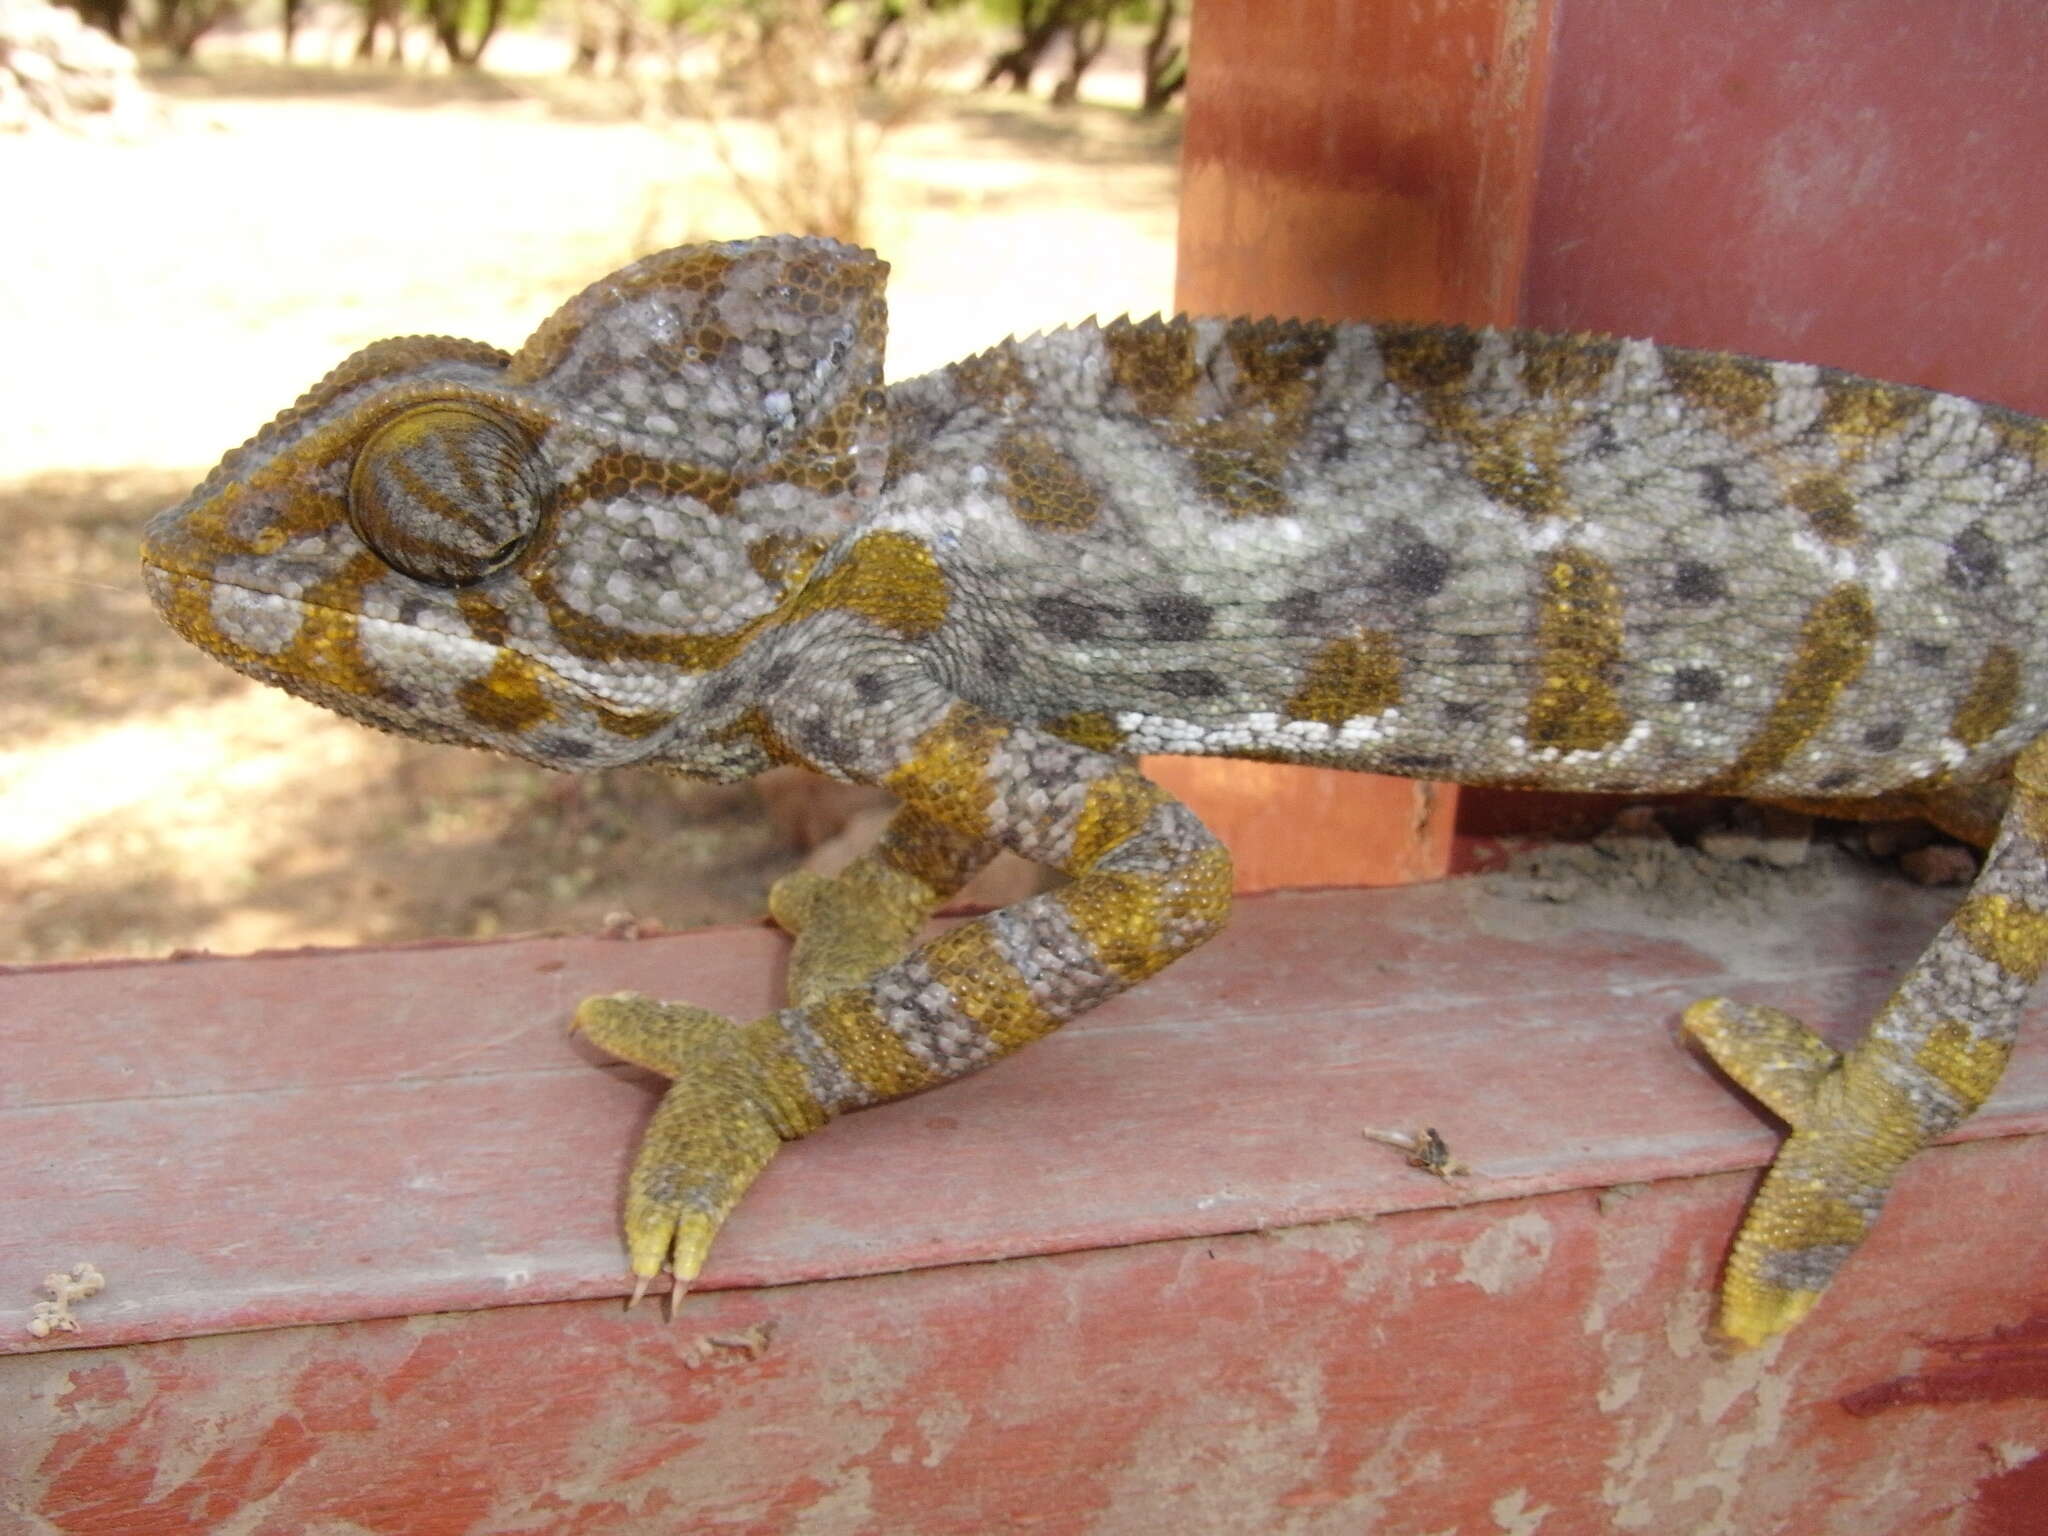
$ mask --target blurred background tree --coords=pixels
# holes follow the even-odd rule
[[[921,33],[937,17],[951,16],[1005,37],[982,69],[983,84],[1029,93],[1041,65],[1060,63],[1049,97],[1056,106],[1073,103],[1116,26],[1145,27],[1143,111],[1157,112],[1179,91],[1184,75],[1185,0],[562,0],[573,39],[571,72],[593,75],[607,58],[611,72],[622,76],[650,51],[672,58],[690,38],[733,34],[749,74],[758,75],[762,54],[785,46],[773,33],[821,42],[829,29],[834,55],[848,38],[867,86],[874,89],[919,67]],[[440,58],[453,68],[480,68],[485,49],[503,26],[532,24],[541,14],[543,0],[350,0],[361,19],[355,58],[404,65],[404,24],[413,18],[426,24]],[[201,37],[226,26],[252,24],[269,6],[245,0],[64,0],[89,23],[116,40],[190,60]],[[277,0],[285,57],[289,63],[308,11],[306,0]]]

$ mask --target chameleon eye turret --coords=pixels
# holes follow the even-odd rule
[[[479,582],[514,561],[539,527],[547,509],[548,492],[531,438],[501,414],[464,401],[418,404],[391,418],[370,435],[353,463],[347,489],[350,523],[367,545],[391,567],[421,582],[455,588]]]

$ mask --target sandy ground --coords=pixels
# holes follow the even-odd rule
[[[0,725],[0,962],[593,926],[620,910],[675,926],[747,918],[799,849],[764,817],[753,789],[691,786],[651,773],[569,779],[471,753],[383,737],[225,672],[157,623],[135,579],[134,540],[143,521],[348,351],[384,335],[435,331],[513,344],[580,285],[647,250],[686,239],[759,233],[693,125],[654,126],[542,77],[458,82],[234,67],[160,81],[167,103],[160,126],[134,143],[43,136],[0,142],[9,235],[0,249]],[[1098,313],[1149,312],[1170,302],[1177,124],[1092,105],[1070,113],[963,95],[891,140],[873,209],[872,240],[892,262],[892,373],[915,373],[1003,336]]]

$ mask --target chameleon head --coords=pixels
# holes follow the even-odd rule
[[[724,777],[758,768],[758,747],[705,707],[710,678],[736,664],[827,546],[879,490],[887,454],[887,406],[880,387],[886,266],[869,253],[821,240],[785,237],[665,251],[599,281],[551,316],[517,354],[444,337],[381,341],[348,359],[215,469],[187,499],[152,519],[143,547],[146,585],[168,622],[219,661],[370,724],[424,738],[497,748],[565,769],[653,760]]]

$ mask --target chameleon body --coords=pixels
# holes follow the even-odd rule
[[[351,357],[150,525],[143,555],[151,595],[176,628],[227,664],[379,727],[579,770],[642,762],[727,779],[786,762],[893,789],[903,806],[877,848],[835,879],[785,879],[770,905],[797,937],[787,1010],[750,1023],[628,995],[587,1001],[576,1022],[605,1047],[675,1078],[638,1157],[624,1220],[635,1275],[694,1278],[715,1228],[778,1145],[841,1114],[955,1079],[1045,1033],[1211,937],[1229,908],[1229,857],[1189,811],[1137,773],[1139,752],[1221,754],[1549,789],[1718,792],[1853,807],[1911,807],[1996,836],[1976,885],[1854,1050],[1840,1055],[1787,1015],[1713,998],[1685,1016],[1717,1061],[1793,1129],[1736,1242],[1723,1287],[1723,1327],[1755,1342],[1801,1317],[1876,1217],[1897,1167],[1989,1095],[2048,947],[2048,629],[2037,616],[2048,524],[2048,427],[1992,406],[1819,369],[1617,340],[1437,328],[1180,319],[1083,325],[1029,338],[884,389],[884,263],[826,240],[774,238],[653,255],[593,285],[512,354],[440,337],[390,340]],[[1001,845],[1066,872],[1069,884],[915,944],[921,921]]]

